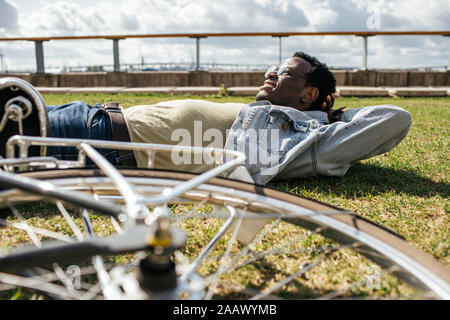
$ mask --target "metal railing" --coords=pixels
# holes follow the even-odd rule
[[[197,33],[175,34],[152,34],[130,35],[109,35],[87,36],[68,36],[46,37],[28,37],[6,38],[0,38],[0,41],[33,41],[35,44],[36,67],[37,73],[45,73],[44,54],[43,43],[47,41],[64,40],[77,40],[104,39],[113,41],[114,72],[120,72],[119,51],[119,41],[134,38],[192,38],[196,40],[196,65],[195,70],[200,70],[200,39],[211,37],[272,37],[279,38],[279,62],[281,62],[282,42],[282,38],[293,36],[351,36],[362,37],[363,41],[362,60],[361,70],[367,70],[368,42],[368,37],[379,36],[434,36],[438,35],[443,36],[450,36],[450,31],[378,31],[374,32],[360,31],[349,31],[347,32],[265,32],[258,33],[254,32],[246,33]]]

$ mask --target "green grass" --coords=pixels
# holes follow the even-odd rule
[[[408,136],[395,148],[390,152],[361,162],[353,166],[343,178],[324,177],[310,178],[300,178],[294,181],[272,182],[271,186],[331,204],[357,213],[398,233],[420,249],[432,255],[446,265],[450,267],[450,258],[448,254],[450,243],[450,224],[449,179],[448,168],[450,168],[449,149],[450,123],[450,98],[338,98],[335,103],[336,107],[345,106],[349,108],[385,104],[397,105],[409,111],[412,116],[412,125]],[[202,99],[218,102],[241,102],[248,103],[253,101],[253,97],[233,97],[156,94],[114,94],[72,93],[60,95],[43,95],[47,104],[62,104],[78,99],[93,104],[99,102],[118,101],[125,107],[141,104],[154,104],[158,102],[176,99]]]
[[[109,94],[87,93],[70,93],[66,94],[43,94],[44,99],[48,105],[61,105],[73,101],[84,101],[93,105],[98,102],[103,103],[113,101],[118,101],[124,108],[136,105],[149,105],[164,101],[182,99],[201,99],[216,102],[241,102],[248,103],[255,100],[251,97],[242,97],[220,96],[219,95],[213,96],[182,95],[143,93],[129,93]]]
[[[314,199],[355,212],[402,235],[410,243],[433,256],[450,268],[450,259],[448,255],[450,229],[449,176],[446,171],[449,167],[448,142],[450,123],[449,98],[341,98],[336,101],[336,106],[357,107],[384,104],[393,104],[403,107],[412,114],[413,123],[410,132],[403,142],[392,151],[354,165],[343,178],[321,177],[271,182],[270,186]],[[316,271],[294,281],[281,292],[282,297],[313,297],[344,286],[349,279],[362,279],[370,262],[363,261],[345,250],[340,250],[330,258],[331,263],[319,265]],[[43,95],[47,104],[54,105],[80,100],[93,104],[99,102],[118,101],[125,107],[141,104],[151,104],[172,99],[204,99],[216,102],[252,102],[252,97],[176,96],[165,94],[66,94],[62,95]],[[279,282],[279,269],[296,272],[301,262],[312,257],[303,253],[297,253],[287,256],[270,256],[263,261],[247,266],[226,280],[231,283],[257,289],[265,284]],[[221,220],[208,224],[194,218],[183,225],[192,236],[187,242],[193,244],[183,252],[188,256],[195,256],[202,248],[201,243],[206,243],[221,225]],[[49,205],[36,204],[28,210],[32,215],[24,215],[31,225],[51,228],[56,231],[65,230],[70,235],[70,230],[61,217],[54,215]],[[263,250],[277,245],[280,239],[290,239],[300,231],[289,225],[281,225],[272,231],[256,249]],[[3,247],[29,242],[26,232],[3,230],[0,234],[0,242]],[[378,294],[382,297],[394,296],[399,292],[409,292],[397,280],[386,277]],[[94,229],[108,235],[112,229],[105,217],[93,217]],[[313,236],[297,244],[292,249],[301,248],[312,243],[318,246],[332,245],[320,236]],[[17,289],[5,297],[10,299],[41,298]],[[210,260],[198,271],[206,276],[217,267],[217,261]],[[232,297],[224,288],[216,298]],[[221,240],[215,251],[225,250],[226,242]],[[372,293],[364,290],[350,293],[362,296]],[[187,211],[186,206],[175,209],[179,214]],[[32,214],[39,210],[38,217]],[[79,216],[76,221],[81,226]]]

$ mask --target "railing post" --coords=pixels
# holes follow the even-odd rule
[[[278,37],[279,39],[279,64],[281,64],[282,60],[282,38],[285,37],[290,37],[287,35],[276,35],[271,37]]]
[[[5,72],[4,64],[4,60],[3,51],[0,50],[0,72],[3,73]]]
[[[366,36],[362,36],[363,42],[363,47],[362,64],[362,70],[366,71],[367,69],[367,64],[368,46],[368,37]]]
[[[365,71],[369,68],[367,68],[368,54],[368,37],[373,36],[375,35],[372,35],[363,34],[361,35],[355,35],[361,37],[362,37],[363,41],[362,60],[362,65],[361,70]]]
[[[199,71],[200,69],[200,39],[202,38],[206,38],[206,36],[191,36],[188,38],[195,38],[196,40],[196,64],[195,71]]]
[[[450,36],[448,35],[443,36],[445,37],[449,40],[447,40],[448,44],[448,56],[447,71],[449,71],[450,69]]]
[[[43,40],[34,40],[35,46],[36,67],[36,72],[39,73],[45,73],[44,57],[43,44]]]
[[[196,71],[199,71],[200,69],[200,38],[197,37],[196,40]]]
[[[119,51],[119,40],[122,40],[120,39],[116,38],[111,40],[113,40],[113,46],[114,64],[114,72],[120,72],[120,68]]]

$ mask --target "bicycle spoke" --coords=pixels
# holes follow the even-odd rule
[[[240,256],[236,258],[236,260],[243,256],[245,256],[251,249],[254,245],[258,243],[263,239],[265,235],[272,231],[272,230],[276,225],[280,223],[281,219],[279,218],[275,219],[270,225],[266,225],[262,232],[256,237],[248,244],[246,246],[242,251],[241,255]]]
[[[110,218],[111,224],[112,224],[117,233],[122,233],[123,231],[121,227],[116,219],[117,218],[111,217]]]
[[[76,276],[79,276],[79,287],[77,290],[83,293],[82,290],[90,291],[92,288],[98,286],[91,283],[80,280],[82,276],[91,275],[96,273],[95,269],[91,266],[89,267],[79,268],[79,274]],[[61,276],[56,274],[56,272],[49,272],[47,269],[37,268],[33,268],[33,272],[37,275],[28,278],[32,278],[36,277],[45,281],[50,282],[55,282],[61,280]],[[82,300],[84,299],[81,295],[80,299]],[[61,269],[63,273],[65,271]]]
[[[27,223],[23,217],[14,206],[13,206],[9,203],[7,203],[7,205],[11,211],[19,220],[23,225],[24,227],[24,229],[32,241],[35,246],[39,248],[42,247],[42,243]]]
[[[40,278],[44,279],[49,282],[53,282],[58,280],[58,278],[55,274],[54,272],[51,272],[45,269],[37,267],[36,267],[32,269],[34,270],[36,274],[38,274]],[[79,271],[79,275],[81,276],[85,276],[95,274],[96,272],[95,268],[92,266],[88,266],[84,267],[80,267]],[[111,264],[109,265],[105,265],[105,268],[108,270],[112,269],[115,266]],[[92,286],[90,284],[89,288]]]
[[[328,300],[333,299],[347,292],[363,286],[367,284],[368,280],[369,279],[361,279],[350,286],[346,288],[338,290],[336,290],[321,296],[316,299],[318,300]],[[394,266],[378,274],[380,278],[393,272],[397,268]]]
[[[111,216],[110,219],[110,221],[113,227],[117,233],[122,233],[123,231],[116,217]],[[93,195],[94,199],[99,200],[100,200],[101,197],[100,196],[97,192],[93,191]]]
[[[61,280],[62,277],[57,275],[56,272],[48,272],[47,270],[39,268],[33,268],[34,273],[37,275],[29,277],[26,279],[39,281],[43,283],[49,283]],[[88,300],[94,298],[98,293],[101,289],[98,285],[94,285],[80,280],[80,289],[86,290],[86,293],[79,297],[80,300]],[[97,272],[90,267],[88,268],[80,269],[80,275],[87,275]],[[14,289],[18,287],[17,285],[8,285],[2,284],[0,287],[0,291],[5,291]],[[91,294],[91,292],[94,293],[96,294]]]
[[[263,298],[267,296],[277,290],[281,288],[290,282],[302,275],[316,266],[320,263],[324,261],[331,253],[343,248],[347,248],[349,246],[341,246],[325,252],[322,256],[312,263],[303,263],[299,271],[283,280],[269,288],[265,290],[261,293],[250,298],[250,300],[258,300]]]
[[[234,265],[233,267],[232,263],[230,263],[231,267],[224,272],[230,272],[236,269],[242,268],[244,266],[248,264],[252,263],[265,257],[269,255],[280,254],[284,252],[283,249],[288,247],[293,244],[300,242],[313,235],[318,233],[323,229],[319,228],[318,228],[311,233],[307,235],[301,235],[295,239],[292,240],[284,244],[271,249],[266,251],[260,252],[255,253],[255,256],[249,258],[243,262],[239,264]],[[291,251],[294,252],[299,252],[297,251]],[[290,251],[287,252],[291,253]]]
[[[63,205],[61,201],[57,201],[56,204],[56,205],[60,212],[66,220],[74,233],[79,242],[83,240],[83,235],[80,229],[78,228],[73,220]]]
[[[106,297],[111,297],[111,298],[115,297],[120,296],[120,293],[112,284],[111,278],[104,265],[103,259],[98,255],[91,258],[94,267],[97,273],[98,278],[99,282],[98,283],[101,288],[101,290]],[[89,238],[95,237],[94,231],[89,215],[89,211],[85,209],[82,209],[82,216],[86,232]]]
[[[15,275],[7,274],[0,272],[0,282],[11,285],[22,287],[26,287],[32,289],[66,298],[73,298],[72,293],[64,287],[50,283],[48,283],[44,280],[35,278],[31,279]]]
[[[304,263],[300,270],[296,273],[287,278],[262,292],[262,293],[256,295],[250,298],[250,300],[258,300],[268,296],[270,294],[302,275],[314,267],[318,264],[323,261],[324,257],[323,255],[322,257],[313,263],[312,264]]]
[[[232,248],[232,246],[237,236],[238,231],[241,225],[243,219],[243,215],[238,216],[238,220],[233,232],[231,239],[229,240],[227,248],[219,264],[219,268],[214,277],[213,278],[212,283],[205,297],[206,300],[210,300],[214,292],[218,282],[219,278],[223,273],[225,268],[225,264],[226,260],[229,256]],[[235,217],[236,215],[236,211],[233,207],[229,206],[226,206],[227,209],[230,210],[231,217]]]
[[[193,217],[198,217],[196,211],[202,206],[206,203],[206,199],[204,199],[197,204],[187,213],[179,216],[171,214],[170,216],[172,219],[179,220],[190,219]]]
[[[51,238],[65,242],[67,242],[72,243],[76,240],[70,237],[54,232],[44,229],[31,226],[27,224],[19,222],[10,222],[2,218],[0,218],[0,224],[7,227],[13,227],[17,229],[26,231],[26,229],[31,230],[35,233],[46,237]]]
[[[88,236],[88,238],[92,238],[93,235],[94,237],[94,232],[92,224],[89,216],[89,212],[88,210],[83,208],[82,210],[81,208],[81,214],[84,226],[86,233]]]
[[[234,221],[236,217],[232,216],[228,218],[228,219],[221,228],[211,240],[205,247],[195,260],[192,262],[190,267],[187,271],[182,277],[182,279],[185,279],[189,277],[191,273],[195,271],[201,263],[207,256],[212,249],[213,249],[217,242],[226,232],[230,227]]]
[[[243,294],[250,297],[254,296],[259,293],[259,291],[251,288],[245,287],[240,286],[226,282],[219,282],[217,287],[221,289],[229,289]],[[268,294],[265,298],[272,300],[286,300],[276,295],[274,295]]]

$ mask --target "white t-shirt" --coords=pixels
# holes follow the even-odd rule
[[[155,105],[140,105],[128,108],[123,111],[132,142],[177,145],[184,145],[202,147],[213,147],[224,148],[226,140],[227,132],[231,127],[239,112],[246,104],[242,103],[217,103],[201,100],[187,99],[162,102]],[[153,168],[185,171],[190,172],[203,172],[210,169],[214,166],[200,159],[191,156],[189,160],[179,152],[175,154],[168,152],[156,152]],[[148,154],[144,151],[134,151],[138,167],[147,167],[148,161]]]

